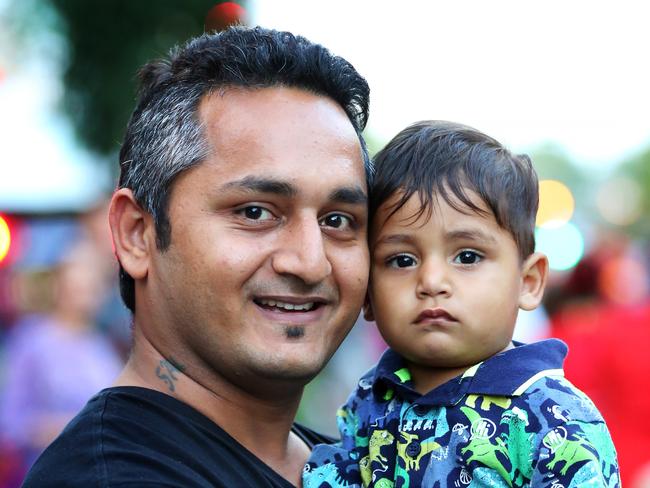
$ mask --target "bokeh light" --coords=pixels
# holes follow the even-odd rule
[[[0,263],[5,259],[9,251],[11,243],[11,235],[9,226],[7,222],[4,217],[0,214]]]
[[[604,183],[596,195],[596,205],[603,218],[608,222],[617,225],[624,226],[633,224],[640,218],[642,211],[642,191],[639,184],[635,181],[626,177],[617,177]]]
[[[573,214],[575,206],[574,198],[568,187],[562,182],[555,180],[542,180],[539,184],[539,207],[535,224],[539,227],[559,227],[568,222],[571,218]]]
[[[244,7],[234,2],[221,2],[210,9],[205,19],[205,32],[216,31],[221,31],[232,25],[239,24],[245,24],[247,13]]]
[[[611,301],[619,304],[628,305],[642,302],[647,295],[648,291],[648,275],[644,265],[640,260],[630,256],[624,256],[611,259],[604,263],[598,277],[598,288],[602,295]]]
[[[538,227],[535,232],[536,244],[536,250],[542,252],[548,256],[550,269],[555,270],[566,270],[575,266],[582,257],[584,253],[584,240],[583,236],[577,227],[570,222],[560,226]]]

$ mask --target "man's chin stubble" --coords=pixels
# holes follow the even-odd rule
[[[303,337],[305,333],[304,327],[302,326],[288,326],[286,327],[285,328],[285,334],[288,339],[298,339]]]

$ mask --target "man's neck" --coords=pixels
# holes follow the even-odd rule
[[[275,395],[268,395],[269,385],[264,385],[266,391],[257,394],[233,384],[215,372],[195,371],[195,366],[183,364],[181,358],[165,358],[136,326],[134,332],[134,345],[129,359],[123,371],[116,381],[114,386],[138,386],[159,391],[186,403],[210,419],[279,474],[295,484],[299,485],[301,469],[309,454],[309,448],[291,430],[302,392],[302,387],[278,388]]]

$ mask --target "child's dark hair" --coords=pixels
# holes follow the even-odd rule
[[[427,211],[430,216],[435,202],[434,195],[440,195],[451,207],[463,212],[468,211],[459,206],[459,202],[481,215],[486,213],[468,197],[467,190],[475,192],[494,215],[497,224],[512,235],[518,247],[522,261],[535,251],[534,233],[535,219],[538,206],[538,179],[528,155],[514,155],[497,141],[475,129],[464,125],[445,121],[422,121],[409,126],[394,137],[375,157],[375,178],[370,194],[370,218],[374,218],[379,207],[396,193],[400,191],[401,197],[391,210],[391,216],[404,205],[411,196],[417,192],[422,203],[422,208],[415,218]]]

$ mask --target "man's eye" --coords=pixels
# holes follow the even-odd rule
[[[417,264],[416,259],[412,256],[405,254],[401,254],[396,256],[392,257],[387,260],[387,266],[395,268],[403,268],[412,267]]]
[[[248,206],[238,211],[245,217],[245,218],[258,221],[274,219],[274,215],[268,210],[263,207],[259,206]]]
[[[455,257],[454,262],[465,265],[469,265],[478,263],[483,257],[477,253],[473,251],[466,250],[462,251]]]
[[[339,230],[348,230],[352,228],[353,224],[352,219],[348,216],[341,214],[335,213],[327,215],[321,219],[320,224],[322,227],[326,227],[333,228]]]

